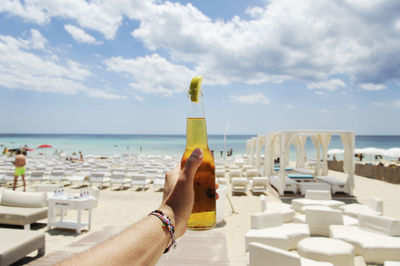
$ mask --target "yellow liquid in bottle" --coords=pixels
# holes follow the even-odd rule
[[[196,173],[194,179],[194,185],[195,197],[193,209],[188,224],[188,228],[194,230],[203,230],[213,228],[216,223],[215,173],[215,168],[214,159],[208,147],[207,140],[206,123],[204,118],[187,118],[187,142],[186,149],[182,157],[181,164],[181,168],[183,168],[186,161],[195,148],[201,148],[203,151],[203,158],[202,163]]]

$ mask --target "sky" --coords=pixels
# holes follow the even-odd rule
[[[187,92],[191,79],[197,75],[203,76],[204,106],[209,134],[260,134],[289,129],[352,130],[361,135],[400,135],[400,1],[378,0],[240,0],[163,1],[159,0],[0,0],[0,133],[74,133],[123,134],[186,134]]]

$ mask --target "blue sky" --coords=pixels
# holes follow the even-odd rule
[[[203,75],[204,102],[209,134],[223,134],[228,122],[230,134],[260,134],[287,129],[338,129],[353,130],[358,134],[400,135],[400,1],[329,0],[317,1],[296,0],[190,1],[107,0],[101,1],[66,0],[38,0],[22,1],[0,0],[0,133],[110,133],[133,134],[185,134],[186,94],[191,78],[196,75]]]

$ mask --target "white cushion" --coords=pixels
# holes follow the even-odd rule
[[[251,228],[254,229],[259,229],[273,227],[282,225],[283,221],[282,220],[282,214],[278,211],[274,212],[264,212],[251,214],[250,218],[251,220]]]
[[[267,207],[267,212],[274,212],[279,211],[282,215],[282,219],[283,223],[285,223],[292,222],[295,214],[295,212],[290,204],[283,203],[277,202],[268,202]]]
[[[382,214],[383,214],[383,200],[378,197],[374,196],[373,195],[369,201],[368,206],[373,210]]]
[[[355,254],[363,256],[365,262],[370,263],[375,263],[382,264],[385,260],[389,260],[400,261],[400,237],[393,237],[364,230],[356,226],[332,225],[330,228],[330,237],[343,240],[353,245],[355,249]]]
[[[351,204],[347,204],[343,206],[340,207],[346,215],[356,218],[361,214],[378,215],[382,215],[382,213],[380,212],[378,212],[370,208],[369,206],[355,203]]]
[[[317,200],[301,198],[299,199],[293,199],[292,201],[292,205],[295,210],[299,212],[301,212],[302,207],[311,205],[326,206],[336,209],[340,208],[341,206],[345,205],[345,203],[341,201],[333,200]]]
[[[320,190],[307,190],[305,193],[305,197],[306,199],[321,200],[332,200],[332,197],[330,191]]]
[[[8,206],[16,207],[37,208],[45,207],[47,206],[47,202],[46,193],[36,192],[25,192],[6,190],[3,194],[1,200],[1,205]]]
[[[299,224],[289,223],[274,227],[259,229],[251,229],[246,233],[245,238],[246,250],[248,250],[249,242],[256,242],[261,243],[286,250],[296,249],[298,241],[304,238],[309,237],[309,230],[307,224]]]
[[[249,248],[249,266],[266,266],[264,265],[272,266],[326,266],[333,265],[330,263],[322,262],[301,258],[298,254],[273,247],[268,245],[264,245],[260,243],[252,242]]]
[[[306,209],[305,216],[306,222],[309,226],[311,236],[313,235],[329,236],[329,226],[334,224],[341,225],[343,224],[343,215],[340,210],[336,210],[330,209],[332,210],[322,209],[317,206],[311,206]]]
[[[333,239],[322,237],[316,237],[312,238],[306,238],[298,242],[298,251],[299,255],[306,258],[315,260],[320,261],[326,261],[331,263],[336,266],[354,266],[354,249],[352,245],[345,242],[337,239]]]
[[[374,232],[384,234],[391,236],[400,236],[400,220],[395,218],[385,216],[381,216],[371,215],[360,214],[359,217],[359,226],[361,229]]]

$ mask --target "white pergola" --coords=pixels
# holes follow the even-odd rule
[[[279,185],[277,189],[282,196],[284,192],[285,180],[285,168],[289,163],[289,156],[290,146],[293,144],[296,148],[297,153],[296,168],[304,168],[306,159],[305,152],[305,144],[309,136],[316,148],[316,153],[315,176],[326,176],[328,173],[327,159],[328,155],[328,149],[332,135],[339,135],[344,147],[344,162],[343,169],[348,175],[346,183],[347,189],[352,194],[354,187],[354,170],[355,172],[354,160],[355,136],[353,131],[346,131],[302,130],[296,130],[294,131],[283,131],[271,133],[267,135],[261,135],[254,137],[247,141],[247,163],[253,165],[260,171],[261,165],[261,150],[264,145],[264,175],[270,177],[273,173],[273,166],[274,168],[273,157],[280,157]]]

